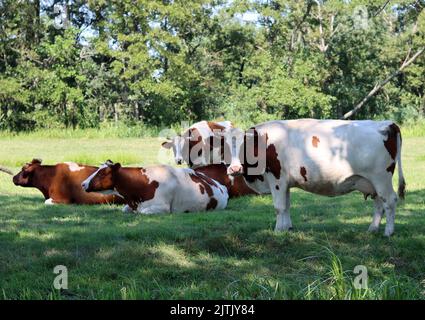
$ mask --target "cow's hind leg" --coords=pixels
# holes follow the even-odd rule
[[[397,195],[393,188],[392,183],[392,175],[388,174],[381,179],[377,179],[377,181],[374,181],[374,184],[377,195],[380,199],[382,203],[383,209],[386,215],[386,225],[384,235],[387,236],[391,236],[394,232],[395,211],[397,202]]]
[[[377,195],[374,199],[374,213],[373,217],[372,222],[369,227],[368,231],[371,232],[377,232],[379,229],[380,224],[384,210],[383,206],[382,201]]]

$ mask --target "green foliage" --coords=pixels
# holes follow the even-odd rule
[[[70,128],[98,128],[104,122],[119,122],[127,126],[134,126],[140,123],[154,127],[175,125],[181,121],[195,121],[203,119],[224,118],[246,125],[271,119],[285,119],[305,117],[322,118],[338,118],[351,109],[378,83],[397,70],[401,64],[425,45],[425,1],[403,1],[396,2],[360,0],[352,1],[226,0],[154,1],[149,0],[45,2],[39,0],[19,2],[9,0],[0,2],[0,130],[19,131]],[[425,102],[424,89],[425,59],[422,55],[369,100],[355,117],[360,118],[390,118],[400,122],[424,118]],[[64,6],[67,22],[59,25],[55,4]]]

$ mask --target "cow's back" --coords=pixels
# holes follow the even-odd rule
[[[274,145],[277,153],[277,158],[285,174],[298,185],[305,186],[309,184],[316,184],[325,180],[332,184],[337,184],[353,175],[366,176],[379,170],[384,171],[393,161],[385,144],[388,137],[387,133],[393,122],[389,121],[373,121],[369,120],[359,121],[329,120],[300,119],[294,120],[270,121],[254,127],[261,134],[267,134],[267,146]]]
[[[227,206],[228,194],[226,187],[215,180],[193,170],[189,168],[176,168],[164,165],[145,168],[146,175],[152,180],[158,181],[159,186],[155,194],[155,203],[169,203],[171,212],[185,212],[209,210],[219,209],[223,209]],[[149,205],[147,202],[145,205]]]
[[[100,193],[86,193],[81,186],[81,183],[98,169],[98,167],[81,165],[71,162],[66,163],[61,163],[56,165],[56,174],[52,181],[50,188],[51,197],[55,203],[86,204],[96,204],[117,203],[121,204],[124,203],[123,199],[114,195],[104,195]]]

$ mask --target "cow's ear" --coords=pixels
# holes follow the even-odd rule
[[[119,170],[117,169],[121,168],[121,164],[120,163],[116,163],[114,164],[113,164],[111,168],[114,170]]]
[[[162,147],[166,149],[170,149],[173,145],[173,143],[168,141],[162,143]]]
[[[34,158],[31,163],[32,164],[41,164],[42,162],[42,160],[40,159],[36,159]]]

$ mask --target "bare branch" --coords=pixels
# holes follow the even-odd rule
[[[322,52],[326,52],[328,48],[328,45],[325,44],[323,27],[322,20],[321,4],[319,0],[314,1],[317,3],[318,9],[318,17],[317,15],[319,22],[319,28],[320,40],[320,44],[318,44],[319,50]]]
[[[342,119],[347,119],[354,115],[363,105],[393,78],[403,72],[403,70],[416,60],[425,50],[425,47],[423,47],[417,51],[411,58],[407,60],[407,57],[398,70],[397,70],[389,76],[384,80],[376,84],[372,90],[351,110],[349,112],[345,113]],[[408,54],[409,56],[410,54],[410,50]]]

